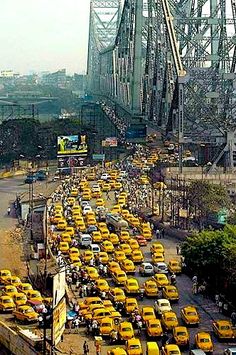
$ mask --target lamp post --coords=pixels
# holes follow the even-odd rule
[[[44,251],[45,257],[44,274],[44,288],[46,291],[47,285],[47,272],[48,267],[47,260],[48,242],[48,199],[50,199],[46,197],[42,194],[39,194],[39,197],[43,200],[45,201],[45,208],[44,225]]]

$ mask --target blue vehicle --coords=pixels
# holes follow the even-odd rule
[[[46,172],[47,171],[41,170],[37,172],[36,175],[37,180],[40,181],[46,180],[47,176]]]
[[[31,184],[37,181],[36,176],[34,175],[28,175],[25,180],[26,185],[27,184]]]

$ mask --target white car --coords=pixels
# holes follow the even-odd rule
[[[162,313],[169,311],[173,310],[172,309],[171,305],[170,304],[169,300],[165,299],[159,299],[157,300],[156,300],[154,304],[154,308],[155,310],[158,315],[162,315]]]
[[[154,269],[152,264],[148,262],[145,262],[141,264],[139,268],[139,273],[143,276],[149,275],[153,275],[154,273]]]
[[[155,264],[154,267],[154,272],[157,273],[168,274],[168,267],[166,263],[163,262],[159,262]]]
[[[107,173],[103,173],[100,178],[102,180],[108,180],[110,177],[111,176]]]
[[[92,207],[89,205],[88,205],[84,207],[83,210],[83,215],[85,215],[89,212],[92,211]]]
[[[92,192],[100,192],[101,190],[100,186],[97,184],[95,185],[93,185],[92,188]]]
[[[80,204],[83,209],[85,206],[90,206],[90,205],[89,201],[87,201],[82,200],[81,199]]]

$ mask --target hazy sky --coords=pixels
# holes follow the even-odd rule
[[[26,73],[32,70],[39,71],[46,70],[53,71],[62,68],[66,68],[69,73],[78,72],[80,73],[86,71],[86,65],[89,19],[89,0],[0,0],[0,70],[12,69],[21,73]]]

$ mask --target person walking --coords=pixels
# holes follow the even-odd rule
[[[176,245],[176,252],[178,256],[180,253],[180,246],[178,245]]]
[[[101,355],[101,345],[97,342],[96,341],[95,347],[96,351],[96,355]]]
[[[88,345],[86,341],[84,341],[83,348],[83,353],[84,355],[88,355],[89,353],[89,349]]]

